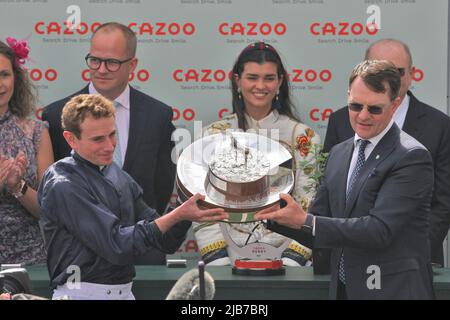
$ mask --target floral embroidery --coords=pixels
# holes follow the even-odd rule
[[[305,166],[303,169],[304,174],[308,176],[309,175],[313,173],[314,169],[314,167],[312,166]]]
[[[209,128],[208,130],[210,134],[212,134],[219,133],[231,128],[231,123],[227,122],[216,122],[218,123],[213,123]]]
[[[312,146],[312,139],[315,135],[314,131],[312,129],[308,128],[304,130],[306,134],[301,135],[296,138],[297,147],[296,145],[296,147],[299,151],[301,156],[304,157],[308,156],[309,153]]]
[[[300,204],[304,211],[307,211],[308,210],[310,205],[310,201],[309,199],[305,197],[301,197],[300,200]]]

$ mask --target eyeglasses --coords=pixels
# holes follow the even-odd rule
[[[384,108],[380,106],[374,106],[370,105],[372,106],[367,106],[368,112],[371,114],[375,115],[379,115],[383,113]],[[357,112],[361,112],[363,110],[364,106],[360,104],[354,103],[350,103],[349,102],[348,107],[351,111]]]
[[[132,60],[133,58],[126,59],[121,61],[122,60],[114,59],[104,59],[89,55],[88,53],[85,58],[86,63],[88,67],[92,70],[98,70],[101,66],[102,62],[105,63],[105,66],[107,70],[111,72],[115,72],[119,70],[122,64]]]

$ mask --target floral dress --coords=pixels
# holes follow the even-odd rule
[[[5,188],[0,188],[0,264],[13,263],[20,263],[24,265],[39,264],[44,264],[46,260],[44,245],[37,219],[30,214],[21,204],[18,200],[13,197]],[[15,157],[21,150],[26,156],[28,161],[28,165],[24,179],[30,187],[36,190],[38,186],[37,169],[37,150],[39,145],[42,132],[47,123],[35,120],[27,120],[19,119],[8,111],[2,116],[0,116],[0,154],[4,157]]]
[[[275,110],[259,122],[246,115],[247,123],[249,128],[247,132],[262,134],[278,141],[292,153],[292,168],[295,173],[295,183],[292,196],[306,211],[315,195],[315,188],[304,188],[315,182],[311,178],[315,165],[315,151],[319,148],[320,138],[311,128],[288,117],[280,114]],[[235,259],[244,257],[238,257],[227,244],[222,233],[219,223],[193,223],[194,232],[203,260],[211,265],[222,265],[233,264]],[[281,246],[288,238],[269,230],[262,224],[258,222],[240,224],[227,224],[228,232],[235,243],[241,247],[249,242],[261,242],[268,243],[276,247]],[[295,241],[292,241],[282,255],[284,264],[293,266],[304,265],[310,265],[311,250]],[[238,126],[237,116],[233,114],[219,121],[213,123],[205,129],[207,135],[223,132],[229,130],[236,130]]]

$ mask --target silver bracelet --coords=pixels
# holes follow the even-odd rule
[[[20,186],[19,191],[15,192],[9,192],[17,199],[18,199],[25,195],[26,191],[27,193],[28,186],[24,179],[22,179],[21,182]]]

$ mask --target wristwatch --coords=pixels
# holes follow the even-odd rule
[[[23,196],[24,196],[27,191],[28,187],[27,183],[22,178],[20,186],[19,191],[15,192],[11,192],[12,195],[17,199]]]
[[[307,214],[307,216],[304,224],[301,228],[301,230],[311,235],[313,235],[314,223],[314,216],[311,214]]]

